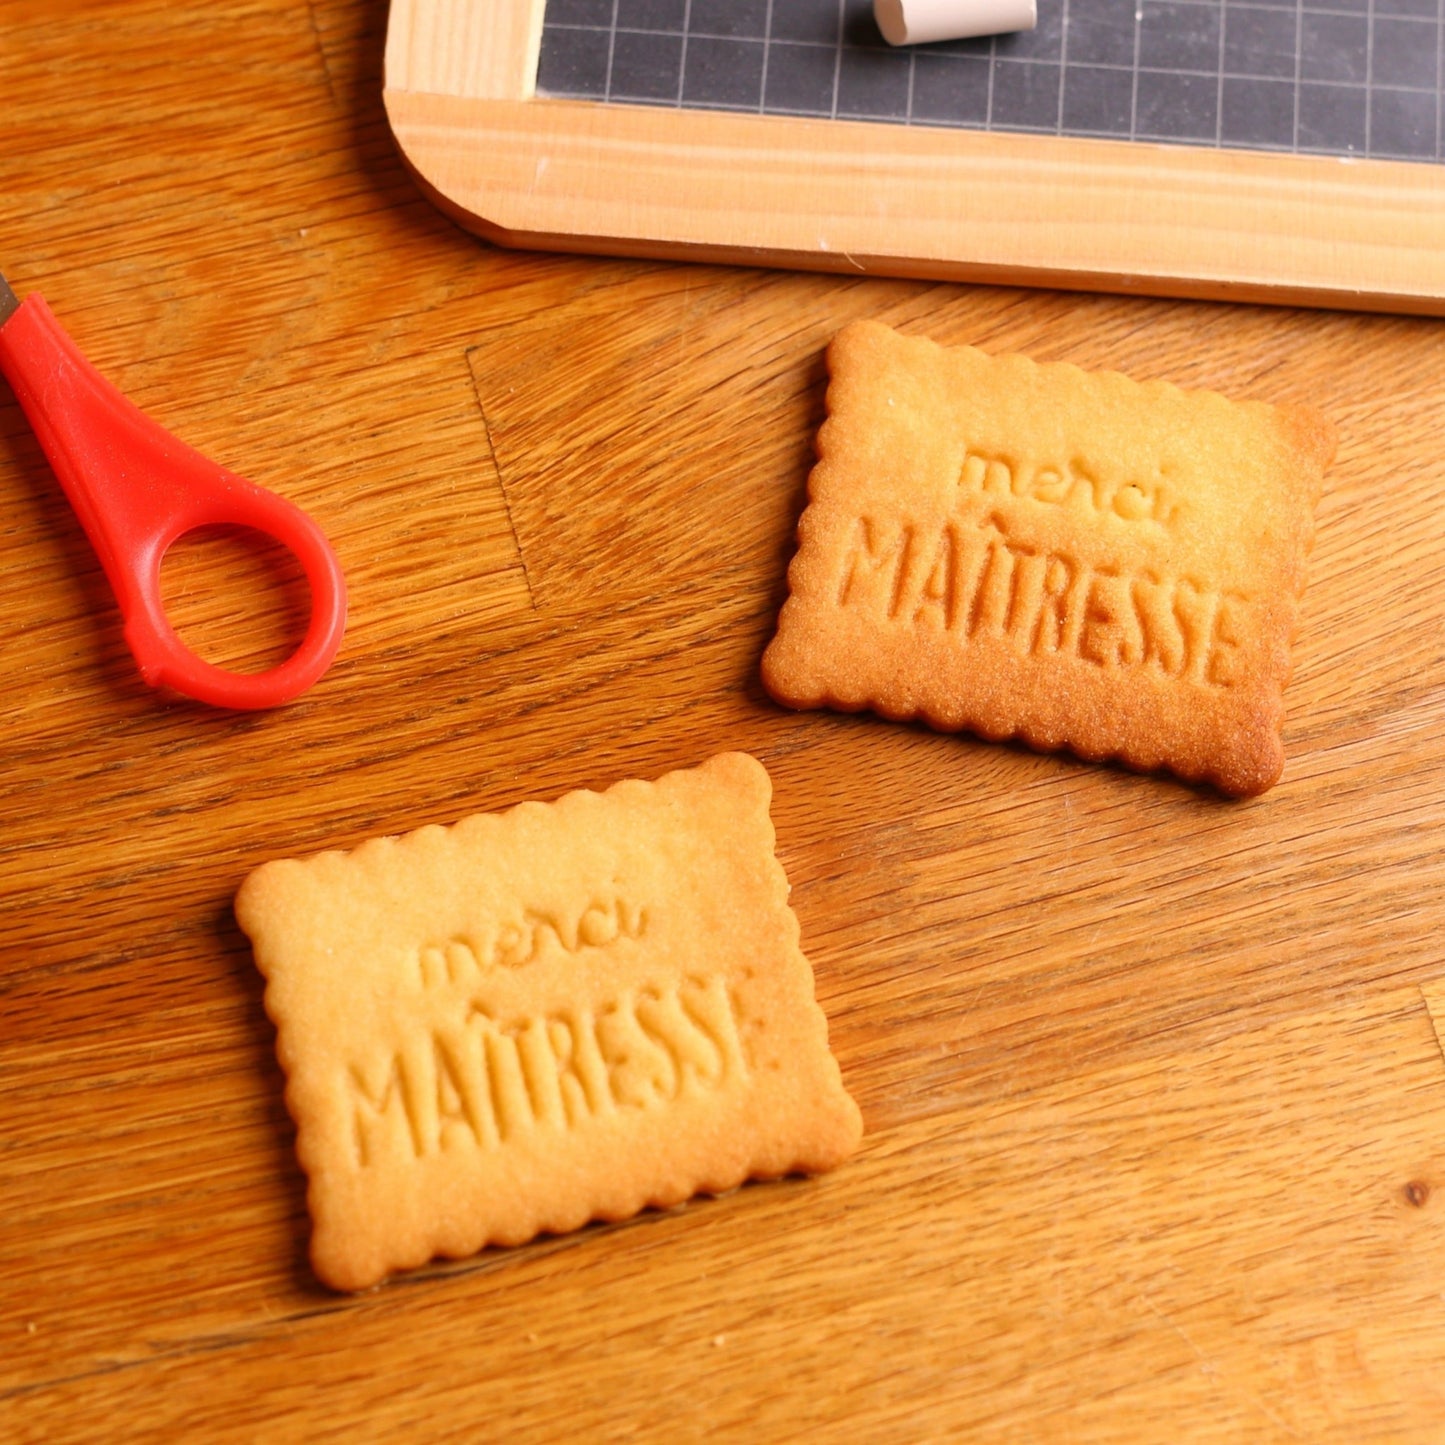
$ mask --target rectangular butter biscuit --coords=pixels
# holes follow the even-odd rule
[[[763,683],[788,707],[861,710],[1122,764],[1141,771],[1164,769],[1239,797],[1262,793],[1281,774],[1283,702],[1316,505],[1336,440],[1332,425],[1308,408],[1231,401],[1212,393],[934,343],[865,321],[847,327],[830,345],[828,406],[777,630],[762,659]]]
[[[653,782],[634,781],[364,843],[353,851],[266,863],[246,878],[234,905],[263,975],[313,1220],[312,1259],[319,1278],[337,1289],[358,1290],[437,1256],[466,1257],[489,1243],[508,1244],[733,1188],[748,1178],[832,1169],[856,1147],[862,1124],[830,1050],[769,820],[770,780],[756,759],[733,752]]]

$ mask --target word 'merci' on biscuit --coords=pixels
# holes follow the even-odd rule
[[[871,711],[933,725],[1178,775],[1242,797],[1267,790],[1282,771],[1282,703],[1317,498],[1335,443],[1333,426],[1306,407],[1235,401],[1171,386],[904,337],[877,323],[857,323],[840,333],[829,348],[828,407],[778,629],[763,658],[764,684],[785,705]]]
[[[653,782],[623,781],[603,793],[583,791],[335,852],[262,865],[241,886],[235,909],[263,974],[313,1219],[312,1260],[320,1279],[339,1289],[359,1289],[436,1256],[464,1257],[490,1243],[509,1244],[733,1188],[745,1180],[832,1169],[855,1149],[862,1123],[832,1057],[769,818],[770,780],[757,760],[734,752]]]

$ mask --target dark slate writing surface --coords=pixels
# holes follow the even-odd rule
[[[547,0],[537,87],[542,95],[739,111],[1420,161],[1442,161],[1442,93],[1445,89],[1445,0],[1038,0],[1039,22],[1034,32],[896,50],[883,43],[872,18],[871,0]]]

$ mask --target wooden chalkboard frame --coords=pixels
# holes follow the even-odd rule
[[[392,0],[385,53],[385,105],[397,144],[426,195],[462,225],[496,243],[544,250],[704,260],[870,274],[1445,315],[1445,165],[1331,158],[1065,137],[1006,134],[536,98],[535,79],[545,0]]]

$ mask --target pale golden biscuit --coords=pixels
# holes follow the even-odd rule
[[[1275,783],[1283,766],[1282,703],[1317,498],[1336,441],[1333,426],[1308,408],[1236,401],[1172,386],[905,337],[877,323],[857,323],[840,333],[829,348],[828,409],[778,629],[763,658],[763,682],[776,699],[790,706],[860,710],[1122,763],[1138,770],[1163,769],[1244,797]]]
[[[508,1244],[733,1188],[747,1178],[832,1169],[855,1149],[862,1125],[831,1054],[769,820],[770,780],[756,759],[734,752],[654,782],[624,781],[602,793],[584,792],[363,844],[353,851],[264,864],[243,883],[235,913],[254,946],[309,1186],[314,1269],[332,1287],[355,1290],[438,1255],[463,1258],[489,1243]]]

